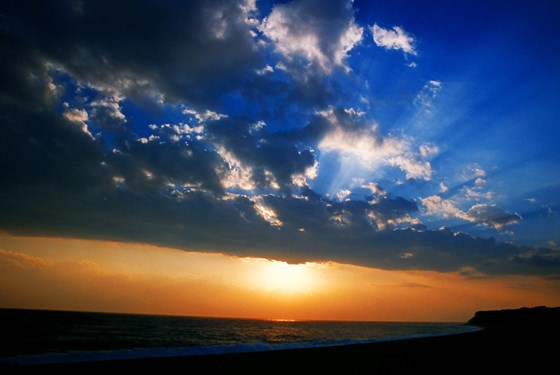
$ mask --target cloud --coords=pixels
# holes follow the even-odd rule
[[[378,165],[383,164],[392,157],[402,154],[408,147],[407,143],[401,139],[390,137],[383,138],[377,134],[375,128],[371,130],[362,129],[354,130],[350,130],[340,127],[336,127],[322,138],[317,147],[323,152],[331,152],[336,151],[347,157],[351,158],[368,167],[373,168]]]
[[[325,73],[330,73],[335,66],[348,69],[345,63],[348,53],[362,39],[363,29],[356,24],[354,20],[351,2],[344,0],[331,1],[327,3],[316,0],[298,0],[289,3],[275,6],[269,16],[265,18],[261,26],[261,30],[265,36],[273,42],[276,50],[291,64],[297,63],[297,59],[301,59],[308,65],[314,67]]]
[[[344,189],[337,192],[336,196],[339,201],[343,201],[347,199],[352,193],[351,191],[347,189]]]
[[[269,133],[265,134],[255,131],[255,124],[242,118],[234,118],[230,117],[219,122],[214,122],[207,125],[208,131],[208,142],[221,153],[229,165],[239,169],[243,169],[256,188],[271,189],[291,189],[294,180],[302,181],[313,177],[313,172],[316,167],[316,158],[311,148],[298,148],[284,133]]]
[[[416,55],[417,53],[415,47],[415,41],[413,37],[405,32],[403,28],[395,25],[392,30],[383,28],[375,24],[370,28],[373,34],[373,39],[376,45],[387,49],[402,50],[405,54]]]
[[[464,193],[466,198],[470,200],[480,201],[481,200],[489,200],[493,198],[494,197],[494,193],[490,191],[484,192],[482,192],[480,188],[483,183],[481,179],[477,178],[475,181],[476,188],[471,188],[467,186],[465,186],[462,190]]]
[[[426,114],[431,114],[433,110],[433,101],[437,96],[443,87],[442,81],[433,80],[429,80],[423,87],[417,95],[414,101],[415,105],[423,109]]]
[[[88,114],[86,110],[74,109],[68,109],[63,113],[63,117],[67,120],[71,122],[78,123],[83,123],[88,120]]]
[[[396,228],[403,224],[408,224],[408,226],[418,229],[423,229],[425,228],[419,219],[410,217],[410,213],[418,211],[416,203],[407,200],[403,198],[392,198],[385,196],[372,201],[371,210],[368,211],[368,217],[378,230],[382,231],[391,228]]]
[[[118,129],[127,121],[125,116],[122,111],[122,108],[119,104],[120,98],[115,98],[103,97],[92,101],[89,105],[91,108],[91,120],[103,128],[108,129]]]
[[[393,157],[388,160],[389,164],[393,165],[398,167],[405,172],[407,179],[420,179],[424,180],[429,181],[431,180],[432,172],[431,166],[429,162],[422,162],[414,159],[410,157],[399,156]]]
[[[260,217],[271,225],[275,227],[279,227],[283,226],[283,222],[279,219],[275,211],[271,208],[264,204],[262,197],[255,197],[251,200],[254,202],[254,207],[256,212]]]
[[[367,183],[369,184],[365,184],[360,187],[370,190],[372,194],[373,194],[377,197],[384,197],[388,195],[388,192],[383,189],[379,184],[371,182]]]
[[[208,109],[202,112],[199,112],[195,110],[190,108],[187,108],[182,111],[183,114],[191,115],[200,123],[201,123],[209,121],[216,121],[229,116],[225,114],[222,114],[209,110]]]
[[[63,118],[70,122],[78,125],[82,131],[90,137],[93,138],[93,136],[89,130],[87,125],[85,122],[89,118],[88,114],[86,110],[74,109],[67,109],[63,114]]]
[[[512,214],[508,213],[494,204],[476,204],[469,208],[466,212],[456,207],[452,201],[444,199],[437,195],[420,199],[426,211],[426,214],[447,218],[453,217],[477,224],[477,225],[490,226],[498,230],[502,230],[507,226],[519,223],[522,218],[518,213]]]
[[[420,200],[426,211],[426,214],[436,216],[442,217],[446,219],[452,217],[465,218],[466,216],[463,211],[457,208],[452,201],[444,199],[441,196],[435,195],[420,199]]]
[[[467,212],[468,218],[472,221],[479,224],[491,226],[498,230],[502,230],[507,226],[519,223],[522,219],[520,215],[516,213],[512,214],[508,213],[502,209],[493,204],[492,205],[486,204],[475,204]]]
[[[48,267],[54,264],[54,262],[46,258],[37,257],[27,254],[10,250],[0,249],[0,264],[2,264],[21,269],[31,269]]]
[[[24,41],[17,53],[26,53],[20,57],[27,62],[21,69],[28,69],[32,63],[41,69],[35,69],[37,76],[46,82],[46,70],[52,69],[67,73],[89,86],[110,96],[142,97],[160,94],[168,101],[185,100],[195,103],[213,104],[228,89],[239,83],[241,77],[263,65],[263,60],[255,49],[246,7],[240,7],[236,2],[216,0],[210,3],[191,2],[155,7],[144,1],[125,1],[117,3],[102,0],[89,3],[83,3],[80,12],[66,2],[42,3],[32,9],[27,9],[21,4],[14,4],[6,16],[17,18],[22,32],[18,37]],[[146,27],[146,19],[161,20],[156,27]],[[53,14],[57,17],[40,17],[45,14]]]
[[[327,120],[329,124],[328,130],[323,135],[318,144],[318,149],[323,153],[338,153],[342,158],[342,164],[351,164],[353,168],[360,167],[372,171],[378,170],[390,166],[397,167],[404,172],[407,179],[431,180],[432,170],[430,162],[418,160],[418,154],[412,151],[412,146],[409,140],[390,135],[383,136],[379,131],[377,123],[366,120],[363,116],[355,116],[351,111],[329,108],[328,110],[322,111],[317,114]],[[435,152],[435,149],[423,146],[431,152]]]
[[[431,144],[424,144],[419,147],[420,155],[421,153],[422,157],[427,158],[438,154],[440,150],[438,149],[440,148],[435,145]]]

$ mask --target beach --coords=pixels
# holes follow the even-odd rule
[[[69,373],[107,371],[135,371],[144,370],[162,373],[213,374],[410,374],[427,373],[434,374],[501,373],[538,373],[556,368],[555,346],[546,343],[546,338],[554,338],[559,332],[555,330],[509,328],[491,328],[473,332],[442,336],[330,347],[200,356],[144,359],[62,364],[7,368],[11,373],[54,371],[58,373]]]

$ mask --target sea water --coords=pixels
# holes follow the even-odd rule
[[[53,311],[0,309],[0,365],[17,365],[158,357],[216,354],[355,344],[406,338],[442,335],[466,332],[474,329],[461,323],[355,322],[339,321],[299,321],[188,317]]]

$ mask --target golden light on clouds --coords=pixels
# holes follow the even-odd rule
[[[138,244],[54,238],[19,237],[0,234],[0,307],[124,312],[135,313],[260,318],[348,320],[435,321],[466,321],[476,310],[541,305],[560,305],[560,281],[530,276],[487,277],[478,274],[385,270],[334,263],[316,263],[294,264],[258,258],[242,258],[216,254],[188,252]]]

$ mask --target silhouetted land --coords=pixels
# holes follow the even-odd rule
[[[475,316],[469,320],[467,324],[490,328],[516,328],[525,330],[530,329],[553,329],[558,330],[560,327],[560,307],[554,308],[548,308],[544,306],[511,310],[479,311],[475,313]]]
[[[172,373],[195,374],[415,374],[474,374],[543,373],[556,372],[558,367],[556,342],[560,331],[560,308],[540,308],[479,312],[467,323],[485,327],[482,331],[446,336],[334,347],[237,354],[213,355],[208,356],[134,360],[57,365],[4,369],[20,372],[32,372],[55,371],[59,373],[92,373],[106,371],[134,371],[145,370],[163,374]]]

